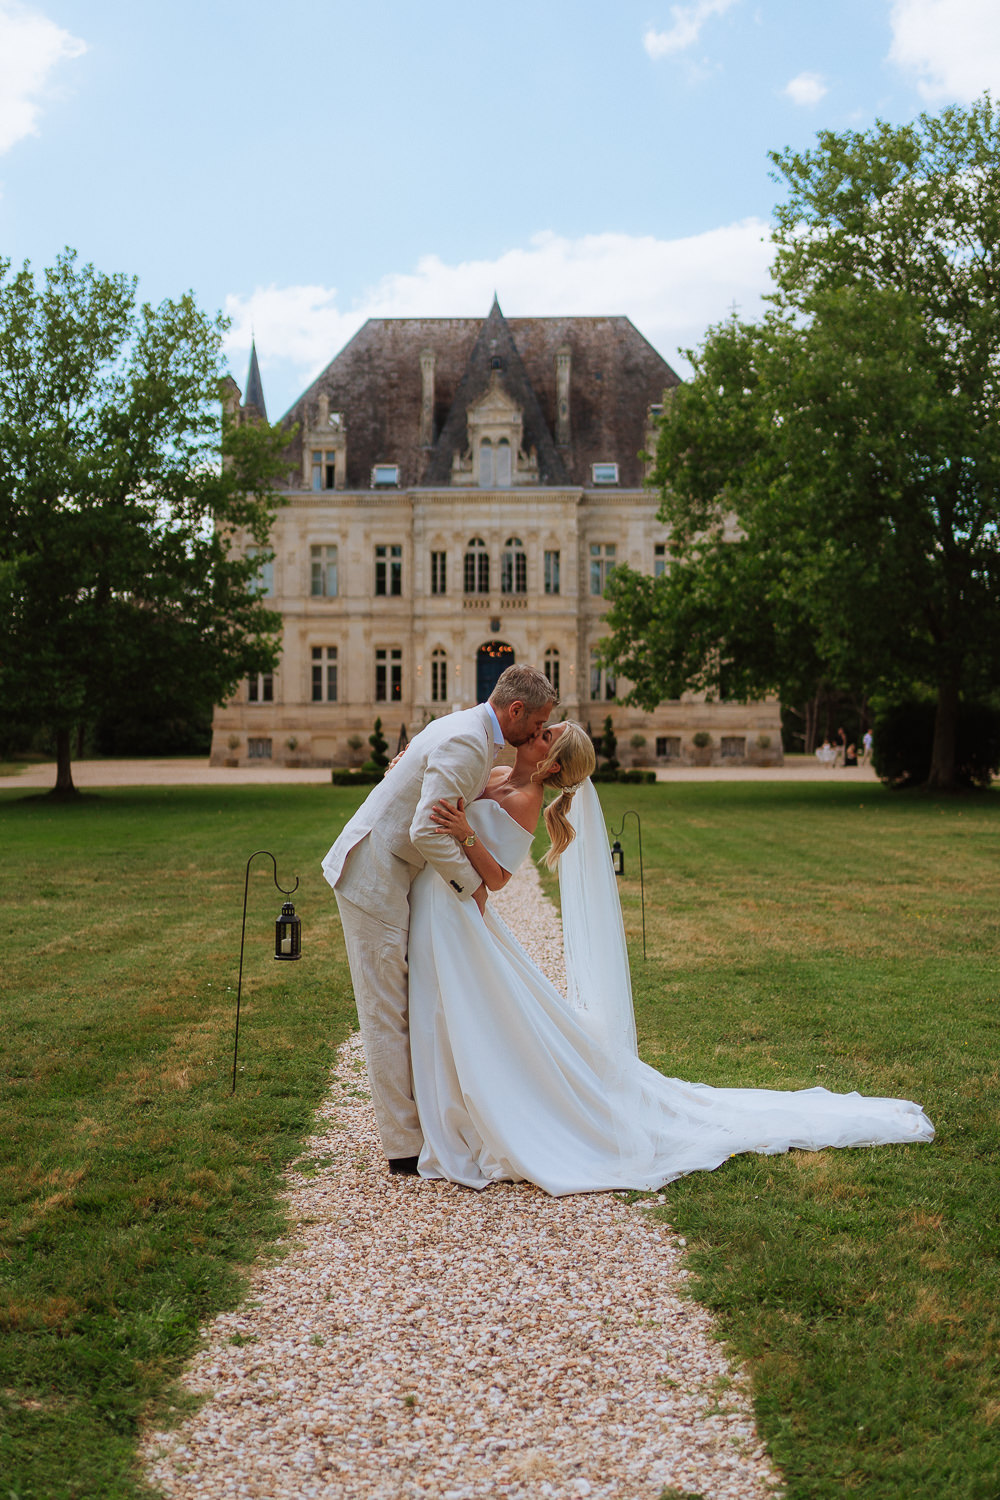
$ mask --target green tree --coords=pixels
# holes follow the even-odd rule
[[[225,320],[207,318],[187,295],[159,306],[136,305],[136,280],[77,266],[75,252],[66,250],[38,285],[28,263],[18,273],[0,259],[0,693],[5,713],[53,733],[58,756],[57,794],[72,794],[71,743],[81,726],[151,705],[165,714],[222,700],[247,673],[270,670],[277,660],[280,617],[266,608],[255,583],[262,558],[243,555],[244,540],[266,549],[275,499],[269,485],[280,468],[287,432],[223,415]]]
[[[998,680],[1000,641],[995,625],[1000,585],[1000,426],[996,422],[1000,344],[1000,110],[988,96],[966,110],[953,108],[899,129],[882,123],[866,134],[821,132],[815,151],[771,155],[788,195],[776,210],[774,284],[769,311],[757,325],[733,319],[711,331],[694,360],[694,380],[675,391],[661,424],[656,463],[663,518],[673,527],[673,570],[657,581],[618,568],[612,576],[606,661],[637,684],[630,700],[648,705],[691,687],[736,697],[777,691],[789,702],[811,697],[819,680],[863,696],[930,685],[937,697],[930,785],[953,786],[959,698]]]

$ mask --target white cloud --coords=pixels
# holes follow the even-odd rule
[[[41,107],[38,96],[43,95],[51,72],[61,60],[76,58],[86,51],[86,44],[38,12],[29,9],[15,0],[0,0],[0,152],[7,151],[25,136],[37,133],[37,121]]]
[[[691,0],[691,3],[671,6],[672,25],[667,30],[658,31],[652,26],[648,27],[643,37],[643,45],[650,58],[655,61],[666,56],[685,50],[696,42],[703,26],[707,20],[714,16],[723,14],[739,0]]]
[[[995,0],[892,0],[890,15],[892,38],[889,59],[903,71],[914,76],[920,93],[928,103],[956,102],[969,103],[986,89],[1000,94],[1000,9]]]
[[[369,317],[485,317],[495,290],[506,316],[626,314],[681,375],[689,369],[677,349],[698,345],[709,325],[727,318],[735,302],[743,318],[758,314],[761,296],[768,288],[772,251],[767,223],[749,219],[681,239],[669,240],[613,233],[590,235],[573,240],[550,233],[536,235],[527,247],[511,249],[494,259],[448,264],[434,254],[421,259],[414,270],[388,275],[350,307],[341,307],[336,289],[319,286],[268,287],[226,298],[226,313],[233,319],[226,350],[241,386],[253,330],[271,417],[288,407]]]
[[[829,91],[820,74],[813,72],[804,72],[789,81],[783,92],[797,105],[805,106],[817,104]]]

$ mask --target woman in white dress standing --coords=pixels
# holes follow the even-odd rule
[[[528,854],[546,787],[559,791],[544,813],[552,844],[546,862],[559,868],[568,990],[566,999],[544,977],[497,914],[454,899],[434,869],[421,870],[411,889],[409,960],[410,1028],[414,1094],[425,1142],[419,1164],[420,1174],[482,1188],[496,1181],[531,1181],[552,1195],[625,1188],[653,1189],[691,1171],[713,1169],[734,1154],[931,1140],[934,1127],[918,1105],[906,1101],[833,1094],[822,1088],[797,1091],[716,1088],[665,1077],[638,1058],[624,930],[603,818],[590,777],[596,758],[584,728],[572,722],[544,729],[518,751],[513,769],[495,768],[482,796],[468,808],[439,803],[439,821],[464,847],[471,864],[490,890],[499,889]]]

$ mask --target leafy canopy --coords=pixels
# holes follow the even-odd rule
[[[0,260],[0,693],[8,714],[53,732],[60,747],[60,782],[67,785],[69,734],[103,714],[210,704],[228,695],[244,673],[269,669],[276,660],[280,617],[265,608],[255,583],[262,558],[243,554],[246,539],[265,554],[275,499],[270,490],[288,434],[264,424],[241,423],[220,408],[224,390],[223,319],[206,317],[188,294],[158,307],[136,305],[136,279],[78,266],[75,252],[67,250],[37,284],[28,263],[18,272]]]
[[[953,108],[901,128],[880,124],[869,133],[820,133],[814,151],[771,155],[788,195],[775,211],[773,289],[765,317],[756,325],[734,318],[712,329],[693,359],[695,377],[671,396],[661,424],[654,475],[662,494],[661,518],[672,526],[673,568],[658,580],[621,568],[612,576],[605,659],[635,684],[629,700],[647,706],[691,688],[740,698],[775,691],[792,702],[812,692],[820,677],[864,693],[930,685],[939,699],[931,780],[948,785],[953,767],[955,716],[960,695],[996,681],[1000,652],[995,622],[1000,584],[1000,428],[996,422],[1000,339],[1000,111],[988,96],[967,110]]]

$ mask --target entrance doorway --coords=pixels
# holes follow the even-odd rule
[[[479,647],[477,654],[477,702],[484,702],[491,694],[502,671],[516,660],[513,647],[504,641],[490,640]]]

